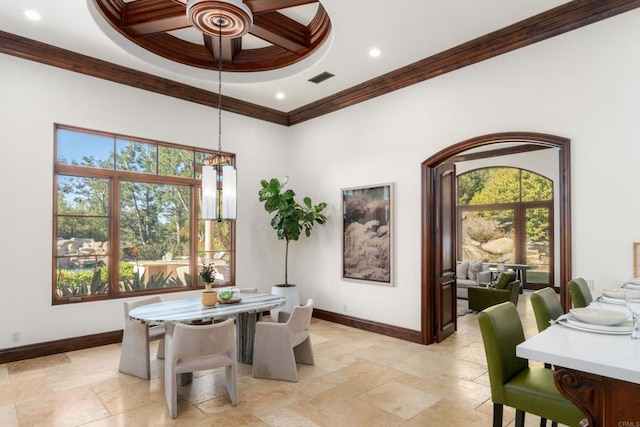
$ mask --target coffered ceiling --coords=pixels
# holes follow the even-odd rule
[[[638,7],[640,0],[578,1],[546,0],[446,0],[244,0],[246,5],[259,11],[253,27],[242,39],[242,50],[261,53],[248,55],[263,60],[262,65],[229,67],[228,57],[222,77],[225,109],[284,124],[293,124],[489,58]],[[207,45],[207,37],[189,25],[180,14],[187,0],[30,0],[0,2],[0,52],[26,58],[128,84],[115,74],[124,69],[140,72],[136,79],[147,81],[148,89],[208,104],[207,94],[216,93],[218,88],[217,64],[212,56],[210,66],[206,63],[188,65],[184,52],[178,51],[173,59],[144,43],[145,36],[154,35],[156,41],[175,40],[179,50],[193,47],[202,51]],[[136,11],[137,26],[130,23],[114,26],[105,12],[107,6],[116,11]],[[292,58],[288,65],[264,66],[270,50]],[[319,84],[308,80],[324,72],[335,75]],[[36,10],[42,19],[34,21],[24,16],[26,10]],[[179,85],[179,93],[172,94],[168,81]],[[316,35],[315,41],[304,41],[299,37]],[[92,71],[81,68],[95,60]],[[373,58],[369,53],[374,47],[380,54]],[[294,35],[286,32],[287,22],[292,26]],[[164,20],[159,10],[170,10]],[[305,53],[296,57],[295,50]],[[278,63],[275,55],[270,62]]]

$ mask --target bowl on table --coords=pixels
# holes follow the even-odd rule
[[[222,300],[229,300],[233,299],[234,295],[234,291],[231,289],[227,289],[223,290],[219,290],[218,293],[218,298]]]
[[[584,307],[582,308],[574,308],[570,309],[570,313],[578,320],[584,323],[586,323],[603,326],[609,326],[616,325],[623,322],[627,319],[628,315],[627,311],[621,311],[607,310],[588,307]]]

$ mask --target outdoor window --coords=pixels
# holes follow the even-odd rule
[[[53,267],[53,303],[63,303],[195,289],[203,285],[197,272],[204,263],[213,263],[217,271],[217,284],[228,286],[234,284],[234,243],[235,222],[202,220],[200,212],[200,173],[202,166],[214,153],[193,148],[60,126],[56,126],[55,153],[55,186]],[[236,163],[234,154],[223,153],[229,165]]]
[[[535,266],[527,272],[527,283],[533,285],[553,285],[553,184],[551,180],[530,171],[506,167],[493,167],[473,170],[459,175],[457,179],[458,225],[458,252],[462,261],[481,261],[489,263],[524,264]]]

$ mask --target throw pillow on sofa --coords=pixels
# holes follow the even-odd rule
[[[456,268],[456,277],[459,279],[467,279],[468,270],[469,266],[469,262],[465,261],[458,264]]]
[[[508,284],[512,281],[515,280],[516,274],[515,276],[515,272],[505,272],[500,274],[497,281],[496,282],[495,288],[498,289],[505,289]]]
[[[469,262],[469,266],[467,275],[470,280],[476,280],[477,278],[477,274],[481,271],[482,271],[483,266],[481,261],[476,261],[478,262]]]

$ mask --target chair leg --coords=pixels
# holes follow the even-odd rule
[[[552,421],[552,427],[558,427],[558,423],[554,421]]]
[[[177,416],[177,378],[174,370],[169,366],[171,362],[165,363],[165,398],[170,416],[174,420]]]
[[[136,322],[132,322],[124,328],[119,367],[119,372],[135,376],[144,379],[150,379],[150,360],[149,339],[147,326]]]
[[[233,406],[237,406],[238,402],[237,393],[237,365],[232,364],[225,367],[225,371],[226,387],[230,400]]]
[[[546,418],[541,418],[540,421],[540,427],[546,427],[547,423],[547,422]]]
[[[164,359],[165,351],[165,339],[163,338],[159,340],[159,342],[157,352],[157,356],[156,354],[157,359]]]
[[[503,413],[503,406],[502,404],[494,403],[493,406],[493,427],[502,427]]]
[[[515,424],[516,427],[524,427],[525,416],[525,412],[521,410],[516,409],[516,413]]]
[[[296,363],[298,363],[310,365],[314,365],[314,359],[313,352],[311,344],[310,337],[307,337],[307,339],[294,348],[294,355]]]

